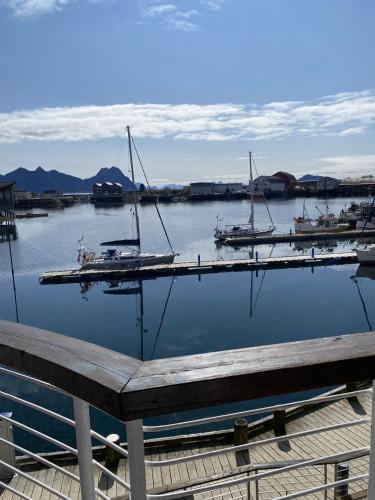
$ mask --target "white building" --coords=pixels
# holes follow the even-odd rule
[[[263,192],[281,193],[285,192],[285,181],[281,178],[274,176],[260,176],[254,180],[252,184],[252,188],[253,192]]]
[[[236,183],[232,182],[234,183],[215,183],[213,189],[215,193],[232,193],[238,191],[239,191],[243,188],[242,183]]]
[[[33,194],[31,192],[22,190],[15,190],[14,193],[15,200],[16,202],[25,200],[29,200],[33,198]]]
[[[331,191],[337,189],[340,183],[340,181],[336,179],[329,177],[321,177],[317,182],[317,183],[316,187],[317,191]]]
[[[193,195],[202,195],[213,194],[214,190],[214,183],[212,182],[193,182],[195,183],[190,183],[190,194]]]

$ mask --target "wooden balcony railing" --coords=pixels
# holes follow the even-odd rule
[[[127,427],[131,495],[133,500],[156,497],[147,493],[146,489],[143,426],[143,418],[187,410],[356,382],[375,379],[375,336],[372,332],[249,348],[141,362],[128,356],[80,340],[24,325],[0,321],[0,363],[71,395],[74,400],[78,455],[82,485],[82,498],[92,500],[97,493],[93,484],[93,476],[87,464],[92,466],[91,445],[87,405],[91,405],[126,423]],[[372,455],[375,444],[373,432],[371,439],[369,480],[369,498],[375,498],[375,461]],[[184,495],[174,493],[162,498],[177,498]]]

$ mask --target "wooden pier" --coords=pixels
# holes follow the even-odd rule
[[[195,275],[228,272],[275,269],[280,269],[302,267],[309,267],[358,263],[356,252],[346,252],[344,253],[316,254],[297,256],[274,257],[264,258],[209,261],[176,263],[164,265],[146,266],[135,269],[113,270],[79,270],[53,271],[44,273],[40,278],[40,284],[58,284],[116,280],[120,281],[140,279],[154,279],[158,277]]]
[[[215,243],[234,246],[245,245],[252,245],[269,244],[284,243],[308,241],[343,240],[370,238],[375,238],[375,230],[368,230],[364,231],[358,230],[351,230],[335,233],[318,233],[298,234],[291,232],[287,234],[273,234],[269,236],[245,237],[229,237],[222,241],[218,241]]]

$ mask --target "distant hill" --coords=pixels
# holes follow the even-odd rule
[[[327,176],[325,176],[315,175],[307,174],[298,179],[300,181],[317,181]],[[340,179],[335,179],[338,180]]]
[[[16,188],[37,193],[41,193],[46,190],[55,189],[59,189],[66,193],[91,192],[93,184],[97,182],[117,182],[123,185],[124,190],[134,190],[134,185],[127,176],[125,176],[119,168],[112,166],[111,168],[101,168],[95,176],[85,179],[62,173],[55,170],[47,171],[40,167],[33,171],[28,170],[22,167],[15,170],[4,175],[0,175],[0,181],[12,181],[16,183]]]
[[[320,180],[323,176],[307,174],[297,179],[300,181],[316,181]]]

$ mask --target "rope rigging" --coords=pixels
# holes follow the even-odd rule
[[[273,227],[275,227],[270,211],[265,197],[264,196],[264,200],[266,207],[269,218]],[[255,168],[255,171],[258,178],[259,176],[259,174],[256,165],[255,161],[254,156],[252,156],[252,160]]]
[[[157,212],[160,221],[165,235],[168,242],[170,248],[173,253],[174,251],[162,218],[158,207],[156,197],[153,191],[152,190],[145,172],[145,170],[139,154],[133,138],[131,135],[131,140],[135,151],[144,176],[146,181],[147,186],[150,193]]]

